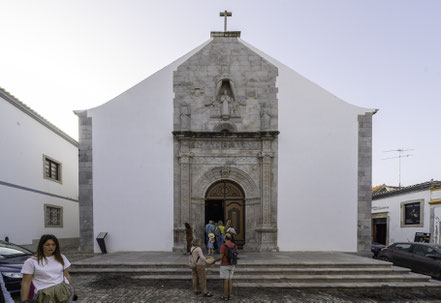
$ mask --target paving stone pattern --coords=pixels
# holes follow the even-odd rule
[[[129,275],[77,275],[72,276],[77,286],[79,294],[79,302],[97,303],[164,302],[219,302],[223,291],[221,283],[208,283],[208,288],[214,295],[210,298],[205,298],[200,295],[194,295],[191,286],[191,281],[176,283],[161,281],[148,281],[133,278]],[[355,302],[440,302],[441,290],[399,290],[389,289],[367,290],[320,290],[260,289],[238,288],[233,290],[233,299],[229,302],[242,302],[246,303],[257,302]],[[16,302],[20,302],[16,296]]]

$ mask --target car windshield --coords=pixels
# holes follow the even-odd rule
[[[11,243],[1,242],[0,243],[0,255],[1,257],[8,258],[20,256],[29,255],[33,254],[32,252],[22,247],[20,247]]]

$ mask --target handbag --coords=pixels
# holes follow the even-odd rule
[[[191,253],[189,257],[188,258],[188,262],[187,264],[189,268],[194,269],[196,268],[197,263],[199,260],[200,256],[199,255],[196,261],[193,256],[193,251],[197,248],[193,248],[192,250],[191,248]]]

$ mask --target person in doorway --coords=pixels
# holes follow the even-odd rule
[[[193,230],[189,223],[185,223],[184,226],[185,224],[186,242],[186,254],[190,254],[191,246],[192,246],[192,242],[194,237],[193,236]]]
[[[214,221],[213,220],[209,220],[209,222],[205,227],[206,239],[205,243],[208,248],[208,244],[209,240],[208,236],[210,233],[214,233],[215,228],[214,223]]]
[[[235,269],[235,265],[230,264],[228,260],[228,248],[232,249],[237,250],[237,246],[232,241],[232,235],[226,232],[225,237],[225,242],[222,246],[220,251],[220,255],[214,262],[221,260],[220,269],[220,277],[224,282],[224,294],[222,298],[224,300],[231,300],[232,296],[232,281]]]
[[[191,254],[194,259],[196,263],[196,268],[192,269],[192,281],[194,293],[195,295],[200,294],[199,287],[202,291],[205,297],[210,297],[213,295],[207,291],[206,273],[205,264],[211,264],[213,261],[210,262],[203,254],[202,250],[200,246],[201,244],[201,239],[195,238],[192,243],[193,245],[191,249]]]
[[[65,256],[61,254],[59,242],[57,238],[53,235],[43,235],[40,239],[37,249],[36,256],[32,256],[25,261],[21,271],[23,275],[21,286],[21,301],[24,302],[31,299],[41,302],[48,302],[63,303],[72,302],[72,299],[76,300],[77,294],[71,278],[67,269],[71,264]],[[31,298],[29,298],[31,286],[31,282],[35,289]],[[69,284],[65,284],[66,278]]]
[[[231,242],[235,243],[235,238],[237,234],[236,231],[233,226],[231,220],[228,220],[226,228],[226,231],[225,232],[230,234],[231,236]]]
[[[219,220],[215,230],[216,241],[217,245],[217,250],[219,253],[222,245],[223,245],[225,233],[225,228],[222,220]]]

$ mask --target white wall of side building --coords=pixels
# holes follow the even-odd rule
[[[424,232],[429,233],[431,224],[430,215],[430,205],[428,204],[431,199],[430,189],[427,189],[422,191],[418,191],[400,194],[379,199],[372,199],[372,214],[387,213],[387,217],[388,241],[387,245],[396,242],[410,242],[414,241],[415,233],[418,232]],[[402,209],[401,208],[402,203],[409,203],[413,201],[422,201],[422,226],[405,226],[401,224]]]
[[[0,240],[8,236],[10,241],[19,244],[31,244],[33,240],[39,239],[42,234],[49,233],[54,234],[59,238],[79,238],[78,189],[78,148],[73,144],[29,115],[0,96],[0,147],[0,199],[1,204],[0,219]],[[63,207],[63,227],[51,228],[46,228],[44,220],[44,203]],[[61,163],[62,167],[62,179],[61,183],[44,178],[44,171],[43,154]],[[24,107],[19,101],[15,101],[18,106]]]
[[[357,251],[358,163],[358,116],[373,111],[346,103],[284,65],[251,46],[245,43],[250,48],[278,67],[279,75],[277,79],[278,97],[278,118],[280,134],[278,138],[279,159],[278,172],[278,244],[281,251],[301,250],[316,251]]]
[[[173,73],[181,63],[208,43],[209,41],[141,82],[110,101],[98,107],[88,110],[88,117],[92,117],[93,179],[93,217],[95,238],[101,232],[108,232],[106,239],[106,247],[108,251],[171,251],[173,244],[173,100]],[[99,247],[95,240],[94,251],[99,252]]]

